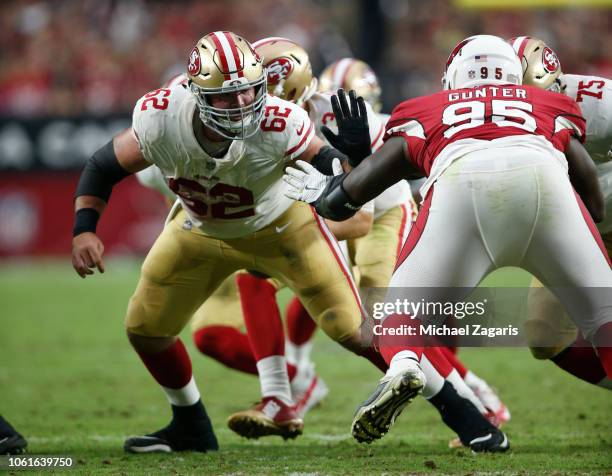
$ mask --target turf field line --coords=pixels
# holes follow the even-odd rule
[[[83,440],[83,439],[100,442],[122,442],[127,438],[134,435],[90,434],[92,435],[64,436],[28,436],[28,441],[34,444],[47,444],[60,443]],[[334,442],[347,441],[353,439],[349,433],[337,434],[309,433],[305,433],[298,438],[298,440],[304,439],[321,442]],[[565,433],[555,433],[555,441],[571,441],[581,436],[581,432],[567,432]],[[541,440],[541,435],[522,435],[516,439],[522,444]],[[235,433],[226,428],[219,428],[214,431],[219,436],[232,436],[239,437]],[[279,441],[275,438],[264,438],[257,440],[250,440],[251,444],[270,443]]]
[[[44,444],[61,443],[71,441],[86,439],[91,441],[104,442],[122,442],[131,435],[109,435],[91,434],[93,435],[73,436],[53,436],[49,437],[43,436],[28,436],[28,441],[34,444]],[[300,439],[305,439],[323,442],[330,442],[350,440],[351,434],[333,434],[311,433],[307,433],[300,436]],[[237,436],[234,432],[225,428],[221,428],[216,431],[217,435],[228,435]],[[275,438],[266,438],[259,441],[275,441]]]
[[[305,438],[317,441],[326,442],[343,441],[352,439],[351,433],[339,434],[330,434],[310,433],[306,433],[301,436],[301,438]]]

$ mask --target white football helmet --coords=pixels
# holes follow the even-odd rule
[[[255,134],[258,130],[263,115],[266,98],[266,71],[262,59],[245,39],[231,32],[217,31],[202,37],[191,51],[187,68],[187,73],[189,88],[195,97],[202,122],[222,136],[231,139],[245,139]],[[251,88],[255,89],[255,100],[246,106],[227,109],[213,107],[210,101],[210,95],[239,92]]]
[[[511,45],[501,38],[493,35],[475,35],[460,42],[452,51],[447,61],[442,81],[444,90],[476,87],[481,85],[508,84],[522,84],[522,65]]]

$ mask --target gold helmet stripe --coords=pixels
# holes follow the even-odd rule
[[[224,78],[227,80],[235,80],[241,77],[244,77],[243,69],[237,49],[234,41],[228,32],[217,31],[212,34],[213,40],[219,52],[220,59],[223,70]]]
[[[355,62],[355,60],[351,58],[344,58],[337,62],[332,75],[335,87],[334,89],[342,88],[347,77],[351,67]]]

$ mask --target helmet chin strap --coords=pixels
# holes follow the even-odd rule
[[[201,113],[198,110],[198,115],[194,114],[193,124],[194,134],[198,143],[209,156],[214,157],[222,157],[230,147],[232,140],[222,136],[213,128],[203,122]]]

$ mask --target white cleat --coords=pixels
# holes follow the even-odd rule
[[[484,380],[478,377],[472,376],[466,384],[474,393],[481,402],[485,408],[489,410],[494,416],[496,422],[497,422],[496,426],[500,427],[511,419],[511,415],[508,409],[495,392]]]
[[[316,407],[325,399],[329,392],[329,388],[323,380],[315,374],[311,380],[309,385],[304,393],[293,398],[296,401],[295,410],[298,415],[303,419],[307,412]]]
[[[316,407],[325,399],[329,392],[329,389],[325,382],[317,375],[314,368],[314,365],[311,361],[309,364],[298,367],[297,373],[290,383],[293,400],[296,402],[294,409],[299,416],[303,418],[309,410]]]
[[[416,396],[422,392],[426,382],[425,376],[416,360],[414,367],[403,371],[391,377],[385,376],[370,397],[358,407],[352,423],[351,432],[354,438],[359,442],[369,443],[385,435],[406,406],[413,401]]]

